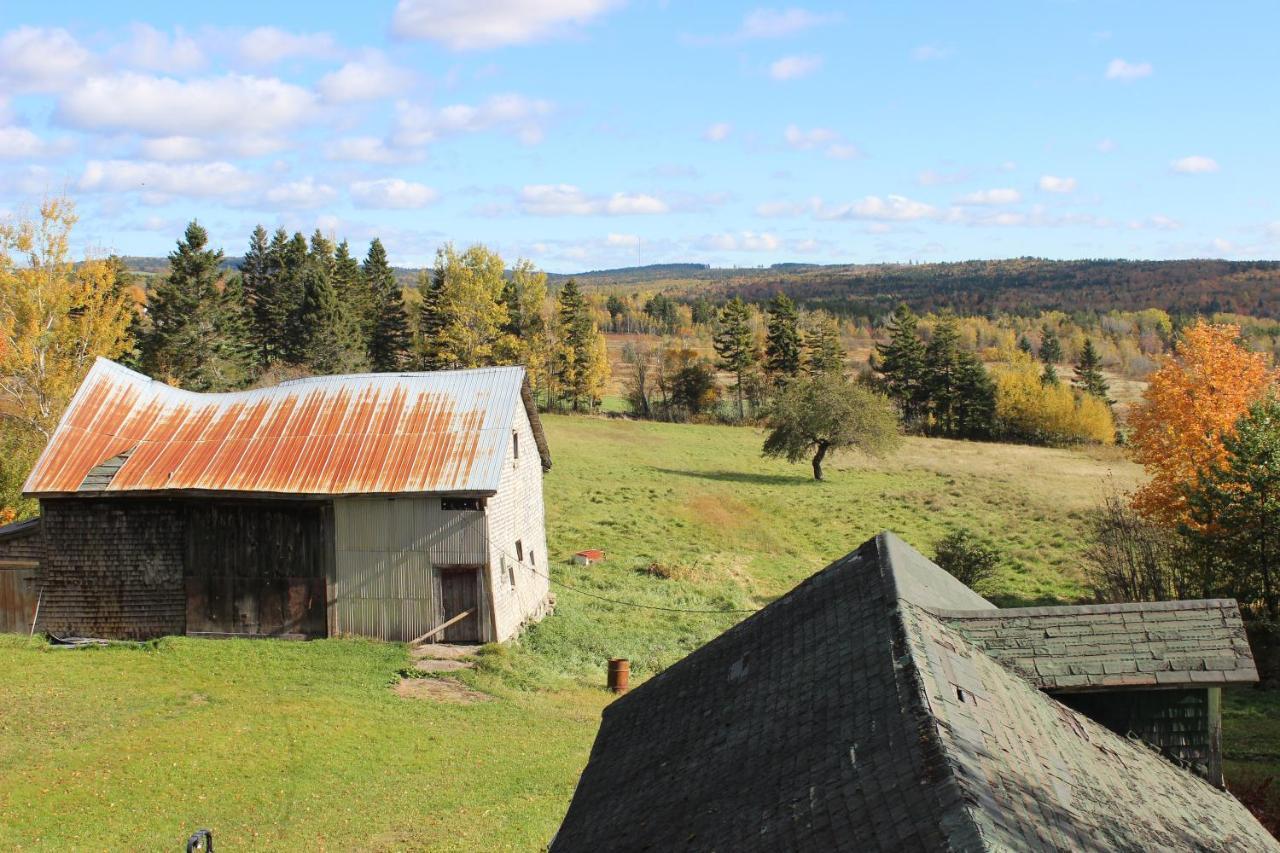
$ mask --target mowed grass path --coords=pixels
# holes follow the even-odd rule
[[[1082,594],[1079,547],[1109,475],[1122,488],[1136,482],[1137,470],[1117,455],[914,439],[890,460],[836,457],[824,484],[808,480],[808,468],[759,458],[760,432],[744,428],[666,425],[591,418],[547,417],[546,424],[555,464],[546,479],[548,525],[556,580],[557,612],[514,645],[487,648],[480,669],[463,677],[492,700],[463,705],[400,698],[390,689],[409,662],[402,646],[361,641],[280,642],[165,640],[148,646],[57,652],[12,636],[0,640],[0,849],[174,849],[197,826],[210,826],[225,849],[538,850],[555,830],[587,756],[607,695],[600,689],[608,656],[628,656],[639,679],[669,665],[743,616],[639,609],[632,604],[688,610],[748,610],[762,605],[883,528],[892,529],[929,554],[937,537],[962,524],[990,537],[1007,559],[985,594],[1009,603],[1074,600]],[[609,559],[591,568],[569,567],[567,555],[586,546],[605,548]]]

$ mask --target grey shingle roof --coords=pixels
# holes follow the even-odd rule
[[[940,610],[934,613],[989,655],[1043,689],[1090,689],[1102,687],[1195,686],[1257,681],[1257,674],[1236,601],[1228,599],[1212,600],[964,611]]]
[[[1141,850],[1280,850],[1277,844],[1237,801],[1140,744],[1123,739],[1045,695],[995,661],[925,608],[980,608],[935,567],[889,534],[882,534],[606,708],[598,738],[551,851],[658,851]]]

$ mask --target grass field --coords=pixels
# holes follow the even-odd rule
[[[807,480],[808,468],[759,459],[760,434],[745,428],[667,425],[595,418],[550,417],[545,420],[556,466],[546,477],[548,526],[557,579],[557,613],[527,633],[522,643],[484,649],[478,669],[463,678],[489,700],[458,704],[403,698],[390,689],[410,662],[401,646],[355,641],[295,643],[169,639],[145,646],[61,652],[11,636],[0,643],[0,848],[175,848],[196,826],[211,826],[225,849],[352,849],[537,850],[554,832],[587,755],[607,695],[600,689],[608,656],[627,656],[640,678],[674,662],[736,621],[741,615],[676,614],[635,608],[632,603],[696,610],[744,610],[760,606],[883,528],[892,529],[926,552],[951,527],[964,524],[990,537],[1008,557],[984,594],[1009,604],[1074,600],[1082,594],[1078,545],[1109,477],[1121,488],[1135,482],[1137,470],[1117,455],[913,439],[892,459],[837,458],[824,484]],[[1227,739],[1234,761],[1254,770],[1278,761],[1275,708],[1246,695],[1228,702]],[[562,558],[586,546],[606,549],[608,560],[590,568],[564,566]]]

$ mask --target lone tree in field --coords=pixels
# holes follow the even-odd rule
[[[726,304],[719,317],[719,329],[714,338],[714,347],[717,354],[719,367],[734,374],[739,420],[745,419],[745,409],[743,399],[743,376],[757,363],[757,356],[754,335],[751,328],[749,308],[738,296]]]
[[[790,383],[777,397],[768,421],[770,431],[763,445],[764,456],[783,457],[793,464],[811,456],[814,480],[823,480],[822,463],[829,452],[853,448],[875,457],[896,448],[900,440],[896,412],[887,398],[862,386],[851,383],[836,375],[818,375]]]
[[[1091,340],[1086,338],[1074,369],[1076,387],[1085,392],[1104,401],[1111,406],[1114,402],[1108,398],[1109,386],[1101,371],[1101,358]]]

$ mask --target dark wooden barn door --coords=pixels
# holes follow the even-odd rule
[[[446,621],[461,613],[471,610],[471,615],[444,630],[442,638],[444,642],[455,643],[468,643],[479,642],[479,570],[474,568],[446,568],[441,570],[441,581],[443,612],[443,619]]]
[[[221,636],[258,635],[303,638],[323,637],[327,634],[324,507],[316,504],[275,504],[264,502],[193,505],[189,511],[187,552],[185,561],[187,596],[187,634]]]
[[[29,633],[37,605],[38,594],[37,585],[38,564],[33,561],[15,560],[0,560],[0,633]]]

